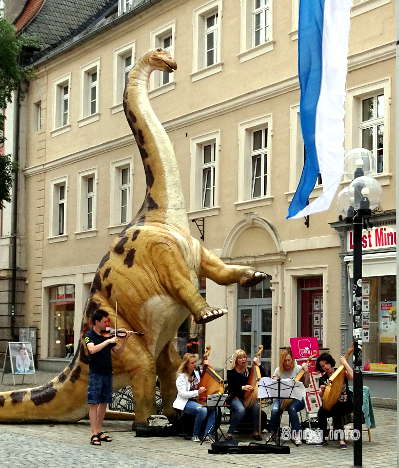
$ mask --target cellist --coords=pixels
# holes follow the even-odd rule
[[[245,391],[250,392],[255,391],[254,386],[247,384],[249,373],[247,367],[247,355],[244,350],[238,349],[233,353],[231,369],[227,371],[227,377],[229,393],[229,398],[231,414],[230,425],[226,437],[231,439],[238,425],[247,413],[249,414],[253,429],[253,436],[255,440],[262,440],[259,430],[259,404],[256,399],[251,406],[245,408],[243,401]],[[262,376],[266,375],[258,357],[254,357],[253,362],[254,367],[258,365]]]

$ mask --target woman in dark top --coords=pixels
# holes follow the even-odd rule
[[[352,394],[348,387],[348,379],[353,380],[353,371],[344,356],[341,356],[340,360],[342,365],[345,367],[345,377],[341,392],[337,402],[329,411],[322,407],[318,410],[318,418],[319,426],[323,431],[323,444],[325,445],[328,439],[327,420],[328,418],[332,417],[333,421],[333,429],[335,434],[338,434],[340,447],[345,450],[347,447],[344,437],[340,438],[344,434],[343,416],[352,412],[353,408]],[[316,364],[316,369],[323,374],[319,380],[320,395],[322,396],[325,390],[327,380],[331,377],[335,370],[335,360],[329,353],[323,353],[318,358]]]
[[[244,417],[247,411],[251,420],[253,429],[253,436],[255,440],[261,440],[261,437],[259,433],[259,413],[260,409],[257,400],[252,406],[245,408],[243,404],[244,391],[251,391],[255,390],[252,386],[247,384],[249,373],[247,367],[247,353],[243,350],[239,349],[234,352],[232,363],[232,368],[227,371],[227,376],[229,395],[231,416],[229,430],[228,428],[227,438],[231,438],[238,425]],[[253,365],[259,365],[263,377],[265,374],[263,367],[261,366],[258,358],[254,358]]]

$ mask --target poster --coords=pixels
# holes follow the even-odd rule
[[[396,343],[396,301],[383,301],[379,303],[379,325],[380,343]]]
[[[12,374],[34,374],[35,372],[33,356],[32,350],[32,346],[30,342],[9,342],[9,347],[11,366]]]

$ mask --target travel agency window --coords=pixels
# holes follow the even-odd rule
[[[74,339],[74,323],[75,301],[75,296],[74,285],[61,285],[50,288],[49,301],[49,347],[48,358],[71,358],[74,353],[73,347]]]
[[[364,371],[372,373],[397,373],[396,351],[397,347],[396,324],[397,317],[396,300],[396,231],[394,225],[380,225],[364,231],[362,240],[363,254],[362,260],[363,284],[362,318],[363,322],[363,354],[362,359]],[[344,259],[347,263],[349,276],[348,291],[349,301],[351,305],[353,274],[353,260],[351,255],[347,255]],[[347,231],[347,253],[353,251],[352,231]]]

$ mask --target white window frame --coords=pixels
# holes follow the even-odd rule
[[[266,0],[270,20],[268,37],[266,41],[255,46],[255,0],[240,0],[241,8],[240,23],[241,21],[240,30],[240,52],[238,56],[241,63],[273,50],[274,49],[273,30],[273,0]]]
[[[297,188],[301,175],[304,164],[304,143],[301,131],[300,118],[300,104],[290,105],[290,157],[289,180],[288,192],[284,193],[290,202]],[[318,176],[314,190],[321,189],[322,187],[321,180],[321,176]],[[311,193],[310,198],[318,195],[318,193]]]
[[[174,57],[175,49],[176,27],[176,21],[173,20],[150,32],[150,43],[152,49],[163,48],[164,44],[163,42],[165,38],[171,36],[171,45],[168,49],[172,57]],[[175,77],[174,73],[168,74],[169,79],[167,82],[163,82],[163,72],[158,70],[151,74],[150,89],[151,96],[157,95],[171,90],[175,88]]]
[[[136,45],[134,41],[121,47],[115,50],[113,54],[113,103],[112,112],[118,111],[122,110],[123,95],[125,86],[125,73],[129,70],[130,71],[133,67],[135,63],[135,53]],[[127,70],[125,66],[125,61],[128,55],[131,55],[132,63],[128,70]]]
[[[54,104],[53,109],[54,113],[53,130],[52,135],[54,136],[70,129],[70,115],[71,93],[71,73],[60,78],[54,82]],[[63,114],[63,109],[65,98],[63,91],[65,86],[68,86],[68,107],[67,120],[64,125],[62,118]]]
[[[388,77],[378,81],[368,83],[348,89],[345,104],[345,150],[348,151],[350,149],[361,146],[361,101],[366,98],[379,94],[384,94],[384,130],[383,145],[384,149],[383,172],[373,176],[379,180],[382,185],[388,184],[392,175],[390,172],[390,137],[391,115],[391,78]]]
[[[192,81],[196,81],[222,71],[223,65],[221,61],[222,26],[223,10],[223,0],[214,0],[199,7],[193,11],[193,56]],[[217,36],[215,53],[216,53],[215,61],[212,65],[206,66],[206,60],[205,35],[206,29],[206,19],[216,12],[218,16],[218,21],[216,31],[216,36]]]
[[[190,152],[191,156],[190,173],[190,212],[194,214],[200,212],[207,216],[218,214],[219,210],[219,178],[220,150],[221,132],[219,129],[208,133],[202,134],[190,139]],[[205,167],[214,167],[213,175],[214,194],[210,207],[203,207],[203,171]],[[204,147],[209,144],[214,146],[214,161],[210,164],[203,164],[203,155]]]
[[[64,176],[56,179],[51,180],[50,185],[50,202],[49,225],[49,240],[59,241],[66,240],[68,236],[67,224],[68,190],[68,177]],[[64,229],[63,233],[59,233],[59,224],[60,220],[59,213],[60,213],[59,208],[61,200],[59,198],[59,189],[62,185],[65,187],[64,194],[64,199],[62,200],[63,208],[63,213]]]
[[[97,169],[94,168],[79,172],[77,200],[77,226],[76,237],[88,237],[85,233],[94,235],[96,231],[97,205],[97,186],[98,184]],[[87,206],[88,198],[92,198],[92,226],[88,227],[88,213]],[[88,193],[88,179],[92,177],[93,179],[93,192]]]
[[[34,120],[34,128],[35,132],[39,132],[41,131],[43,127],[43,123],[42,102],[43,101],[39,100],[34,103],[34,117],[33,122]]]
[[[272,203],[272,179],[271,162],[273,157],[272,146],[273,131],[272,122],[272,114],[261,116],[239,123],[238,128],[239,150],[238,165],[238,200],[235,204],[237,210],[268,204]],[[251,198],[252,170],[252,135],[254,131],[265,128],[266,126],[268,130],[267,147],[267,168],[266,172],[267,176],[267,189],[265,195],[257,198]]]
[[[99,111],[100,107],[100,60],[99,58],[86,65],[81,67],[81,117],[78,122],[79,127],[92,123],[99,120],[100,115]],[[97,73],[96,88],[96,107],[95,112],[91,113],[91,89],[93,86],[91,82],[91,77],[93,73]]]
[[[132,205],[133,183],[133,163],[132,158],[127,158],[117,161],[111,162],[110,173],[110,178],[111,182],[110,187],[110,228],[125,225],[129,223],[132,217]],[[122,169],[129,168],[129,191],[127,199],[126,222],[121,222],[121,183],[120,178]]]

